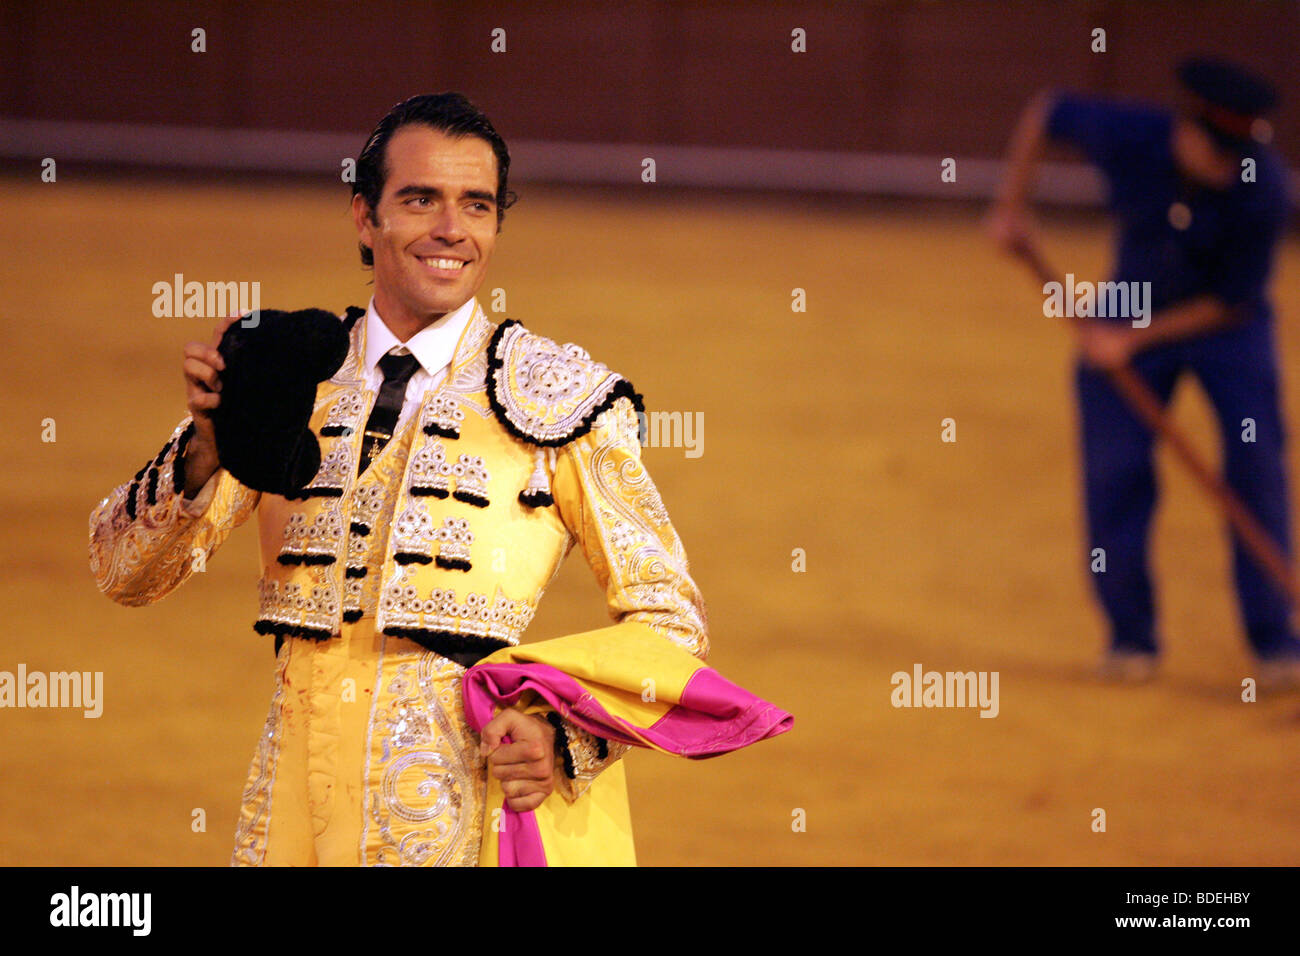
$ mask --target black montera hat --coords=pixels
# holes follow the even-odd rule
[[[259,491],[293,497],[317,474],[321,460],[319,442],[308,426],[314,408],[317,384],[333,375],[342,364],[349,350],[349,337],[344,323],[334,314],[317,308],[291,312],[260,310],[256,324],[245,325],[248,316],[229,325],[218,348],[226,364],[221,377],[220,403],[212,414],[220,464],[245,486]]]
[[[1271,126],[1263,116],[1277,105],[1277,95],[1274,86],[1265,79],[1231,62],[1213,57],[1197,56],[1184,60],[1177,69],[1179,81],[1193,95],[1193,117],[1223,146],[1237,151],[1271,139]]]

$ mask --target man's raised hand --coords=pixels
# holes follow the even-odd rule
[[[184,346],[183,374],[186,382],[187,404],[196,430],[186,447],[184,458],[185,496],[191,498],[196,496],[219,466],[214,427],[210,412],[219,405],[221,384],[219,374],[226,366],[217,348],[227,328],[241,317],[234,313],[216,324],[211,343],[191,342]]]

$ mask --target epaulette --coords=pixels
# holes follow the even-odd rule
[[[560,344],[549,338],[529,332],[518,320],[507,319],[497,327],[488,346],[487,395],[496,417],[514,437],[540,447],[559,447],[589,432],[596,418],[620,397],[628,397],[639,414],[644,412],[643,400],[631,383],[602,364],[592,360],[587,352],[575,344]]]

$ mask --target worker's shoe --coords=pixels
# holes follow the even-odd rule
[[[1153,679],[1157,674],[1158,655],[1154,653],[1124,649],[1110,649],[1105,654],[1097,672],[1102,680],[1112,683],[1144,683]]]

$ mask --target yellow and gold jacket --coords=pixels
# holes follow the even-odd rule
[[[365,324],[360,308],[347,310],[350,350],[338,373],[319,385],[310,427],[321,443],[321,466],[299,500],[250,490],[222,468],[204,490],[201,515],[185,505],[179,460],[193,427],[187,415],[157,456],[95,506],[90,518],[90,564],[100,589],[118,603],[137,607],[161,600],[205,562],[235,528],[257,511],[262,565],[256,628],[260,633],[319,641],[336,638],[345,622],[372,616],[375,632],[408,639],[463,665],[522,639],[545,589],[576,542],[606,594],[613,641],[631,624],[705,658],[708,650],[706,609],[667,511],[641,460],[639,397],[628,382],[578,348],[531,333],[515,320],[492,324],[477,302],[442,384],[426,393],[400,457],[356,475],[361,438],[375,395],[364,383]],[[567,736],[566,770],[577,779],[571,797],[625,751],[564,722],[553,721]]]

